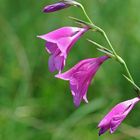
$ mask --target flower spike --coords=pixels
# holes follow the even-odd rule
[[[111,135],[113,133],[114,133],[121,123],[126,117],[133,108],[134,107],[136,103],[140,101],[140,98],[139,97],[135,97],[137,98],[134,98],[130,100],[125,101],[118,104],[102,119],[98,126],[100,128],[99,135],[101,135],[107,131],[109,128],[110,130]]]
[[[110,57],[106,56],[103,56],[101,57],[96,58],[92,58],[86,59],[81,61],[72,68],[66,72],[61,74],[56,75],[55,77],[65,80],[68,80],[70,83],[70,88],[72,93],[75,106],[78,107],[83,99],[86,103],[88,103],[87,96],[86,98],[87,91],[92,79],[95,75],[99,68],[102,63]]]
[[[46,49],[49,54],[51,54],[50,58],[49,59],[49,68],[51,72],[55,72],[53,71],[58,70],[59,72],[60,73],[63,69],[64,68],[67,57],[68,54],[73,46],[76,42],[88,29],[88,28],[69,27],[68,27],[63,27],[59,29],[58,29],[47,34],[38,36],[40,38],[45,40],[46,42]]]

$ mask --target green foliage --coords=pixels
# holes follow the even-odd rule
[[[106,113],[117,103],[121,101],[133,98],[135,94],[131,86],[123,77],[120,73],[124,71],[119,65],[119,64],[110,60],[104,64],[97,74],[88,91],[89,104],[82,104],[79,108],[75,108],[72,101],[72,97],[70,92],[68,83],[54,78],[54,74],[51,74],[48,70],[47,62],[49,55],[45,52],[44,45],[44,41],[36,38],[37,35],[46,33],[63,26],[77,26],[68,17],[69,15],[76,17],[86,20],[86,19],[80,9],[73,7],[51,14],[46,14],[41,12],[42,8],[46,5],[55,1],[48,0],[46,1],[24,0],[0,0],[0,75],[0,140],[84,140],[92,140],[96,139],[103,140],[140,140],[140,124],[139,120],[140,116],[139,109],[140,105],[138,104],[119,128],[115,134],[111,135],[108,133],[98,138],[98,133],[97,124]],[[85,7],[89,15],[96,24],[105,30],[116,49],[126,61],[138,86],[140,83],[139,77],[140,55],[140,34],[139,30],[140,24],[139,10],[140,4],[140,0],[85,0],[81,2]],[[86,41],[87,37],[107,46],[106,42],[100,34],[89,32],[77,42],[75,46],[72,50],[68,58],[67,64],[64,71],[68,69],[78,62],[79,60],[91,57],[95,57],[102,54],[97,51],[94,46]]]

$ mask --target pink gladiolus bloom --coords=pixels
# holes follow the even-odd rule
[[[107,56],[103,56],[98,58],[94,58],[86,59],[81,61],[72,68],[66,72],[61,74],[57,74],[56,77],[65,80],[69,80],[70,84],[71,91],[72,93],[75,106],[79,106],[82,100],[83,100],[87,103],[88,103],[87,96],[86,98],[87,91],[92,79],[96,73],[102,63],[110,57]]]
[[[69,27],[63,27],[61,28],[44,35],[38,36],[40,38],[45,40],[46,42],[46,49],[49,54],[51,54],[50,58],[49,59],[49,68],[51,72],[55,72],[53,71],[58,70],[60,74],[65,65],[65,62],[68,54],[72,47],[76,42],[88,29],[88,28]]]
[[[121,123],[126,117],[131,110],[132,110],[136,103],[140,101],[140,98],[136,97],[136,98],[122,102],[118,104],[104,117],[101,121],[98,126],[100,128],[99,135],[101,135],[107,131],[109,128],[110,130],[111,135],[113,133],[114,133]]]

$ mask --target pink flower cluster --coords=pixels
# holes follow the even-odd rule
[[[55,77],[68,81],[69,81],[70,85],[71,92],[73,97],[73,101],[76,107],[78,107],[83,99],[88,104],[87,95],[88,88],[91,82],[102,63],[110,58],[109,56],[105,55],[100,57],[94,58],[90,58],[83,60],[82,60],[69,70],[63,73],[61,73],[63,69],[66,64],[66,60],[68,56],[69,53],[74,45],[78,40],[78,39],[91,29],[87,26],[83,27],[71,27],[67,26],[69,27],[63,27],[43,35],[39,35],[38,38],[45,40],[45,44],[46,50],[50,55],[48,63],[49,68],[50,72],[58,71],[59,72]],[[99,124],[98,127],[100,128],[99,135],[103,134],[105,132],[110,129],[110,133],[116,132],[115,131],[131,110],[132,110],[136,103],[140,101],[140,97],[139,99],[138,97],[133,99],[120,103],[113,108],[102,120]],[[63,1],[50,5],[47,6],[42,10],[46,13],[48,13],[60,10],[71,6],[75,4],[75,0],[63,0]]]

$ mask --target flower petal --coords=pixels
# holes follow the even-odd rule
[[[54,61],[56,69],[61,72],[61,71],[63,68],[65,64],[65,60],[63,56],[58,55],[58,56],[55,57]]]
[[[51,55],[49,58],[49,59],[48,63],[50,72],[54,72],[56,69],[54,62],[54,55]]]
[[[70,49],[72,46],[72,39],[69,37],[65,38],[61,38],[60,41],[59,39],[57,43],[58,47],[62,53],[64,57],[67,57],[68,51],[66,50],[70,50]]]
[[[79,106],[83,98],[84,98],[86,102],[88,102],[86,98],[86,97],[85,93],[86,95],[88,88],[90,82],[89,81],[90,77],[87,76],[89,75],[85,76],[87,74],[80,72],[76,72],[78,73],[74,73],[72,76],[70,80],[70,89],[71,89],[74,100],[74,104],[77,106]]]
[[[51,32],[50,32],[47,34],[42,35],[38,36],[40,38],[46,40],[46,41],[55,43],[60,39],[66,37],[71,37],[72,36],[82,28],[74,27],[63,27],[61,28],[60,28]]]
[[[105,127],[101,127],[99,131],[99,136],[105,133],[109,128],[109,126],[103,126]]]
[[[55,51],[56,51],[58,47],[57,48],[57,44],[49,42],[46,43],[46,48],[47,52],[51,54],[55,53]]]
[[[95,58],[92,58],[84,60],[81,61],[73,67],[67,71],[61,74],[54,75],[56,76],[54,77],[59,78],[65,80],[70,80],[70,79],[73,74],[74,73],[78,71],[85,71],[83,70],[87,71],[87,65],[86,67],[87,63],[88,63],[92,62],[94,59]]]
[[[123,115],[117,115],[113,117],[110,123],[110,132],[111,134],[114,133],[121,123],[125,118],[127,116]]]

